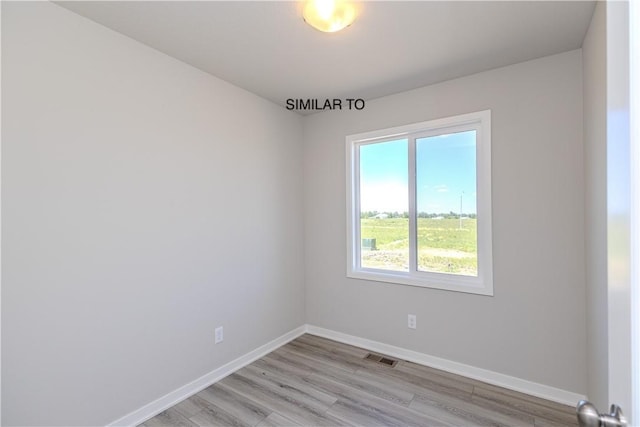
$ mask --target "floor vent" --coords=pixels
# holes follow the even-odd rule
[[[391,367],[395,367],[398,362],[398,360],[387,357],[374,354],[370,353],[369,353],[363,358],[370,360],[386,365]]]

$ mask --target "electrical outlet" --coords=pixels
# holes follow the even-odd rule
[[[412,329],[416,329],[417,324],[417,320],[416,315],[412,314],[409,314],[408,317],[408,328]]]
[[[215,344],[217,344],[223,341],[223,327],[217,327],[215,330]]]

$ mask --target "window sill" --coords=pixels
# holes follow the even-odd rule
[[[417,276],[407,273],[370,269],[364,269],[357,271],[347,271],[347,277],[349,278],[404,285],[411,286],[444,290],[488,296],[493,296],[493,283],[483,283],[477,278],[447,274],[436,274],[424,273],[424,275]]]

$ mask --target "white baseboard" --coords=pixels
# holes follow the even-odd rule
[[[584,395],[549,386],[476,367],[425,354],[371,340],[350,335],[311,325],[306,325],[306,333],[319,336],[398,358],[463,376],[491,384],[567,405],[574,406],[581,400],[586,399]]]
[[[195,394],[227,376],[278,348],[306,332],[306,325],[303,325],[240,357],[220,367],[148,404],[109,424],[107,427],[124,426],[135,426],[149,419],[183,400]]]
[[[433,356],[375,341],[307,324],[299,327],[179,388],[113,422],[109,423],[107,427],[132,426],[140,424],[185,399],[208,387],[218,381],[305,333],[319,336],[416,363],[445,371],[560,403],[573,406],[580,400],[587,399],[584,395],[525,380],[507,375]]]

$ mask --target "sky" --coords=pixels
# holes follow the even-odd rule
[[[476,166],[475,131],[462,132],[416,139],[416,167],[417,208],[418,212],[437,213],[460,212],[460,203],[462,195],[462,212],[466,214],[476,213]],[[362,211],[395,212],[408,212],[408,139],[398,140],[360,146],[360,186]]]

